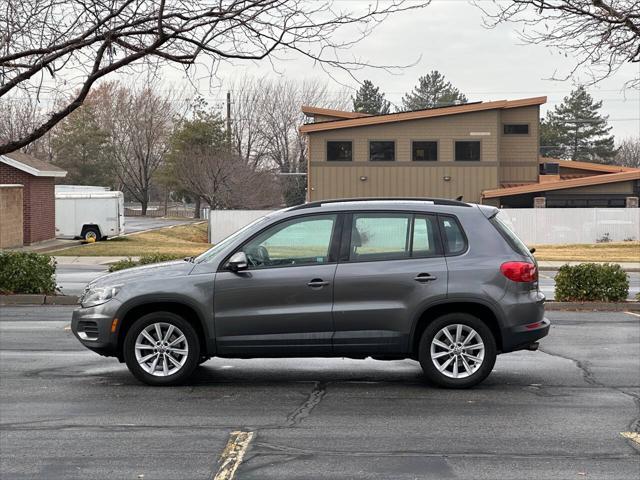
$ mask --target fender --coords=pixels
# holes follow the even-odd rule
[[[464,295],[460,296],[456,295],[455,297],[446,297],[426,302],[417,311],[412,320],[410,335],[410,345],[413,345],[415,338],[415,333],[419,320],[426,311],[436,306],[458,303],[473,303],[480,304],[488,308],[493,313],[497,320],[499,329],[502,332],[504,328],[504,315],[497,302],[482,296],[470,295]]]

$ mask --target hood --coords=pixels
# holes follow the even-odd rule
[[[89,283],[90,285],[99,287],[104,286],[109,286],[136,282],[141,280],[150,281],[160,279],[185,276],[189,274],[195,265],[194,263],[182,260],[165,262],[135,267],[106,274]]]

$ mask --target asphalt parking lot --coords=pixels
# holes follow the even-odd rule
[[[70,307],[2,307],[0,322],[0,479],[212,479],[217,474],[219,459],[233,431],[254,432],[235,479],[325,479],[348,478],[402,479],[426,478],[441,479],[637,479],[640,475],[640,446],[621,434],[640,430],[640,317],[626,313],[548,312],[554,326],[538,352],[519,352],[499,357],[494,373],[481,386],[465,391],[446,391],[424,384],[416,362],[333,359],[266,359],[244,360],[213,359],[201,366],[190,386],[156,389],[138,384],[117,360],[103,358],[82,348],[68,329]]]

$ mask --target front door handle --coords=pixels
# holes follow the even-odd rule
[[[321,279],[314,279],[307,283],[308,287],[314,288],[318,288],[329,285],[329,282],[325,281]]]
[[[437,280],[437,277],[432,275],[428,273],[419,273],[415,278],[414,276],[414,280],[420,283],[426,283],[432,281]]]

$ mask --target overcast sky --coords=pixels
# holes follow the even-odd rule
[[[410,64],[417,61],[416,65],[405,69],[397,76],[381,70],[369,69],[355,73],[359,80],[370,79],[385,92],[389,100],[399,106],[403,94],[414,87],[419,76],[435,69],[442,73],[472,101],[483,100],[511,99],[547,95],[549,100],[542,113],[562,101],[576,83],[587,78],[584,71],[570,81],[561,82],[549,80],[557,71],[559,76],[572,65],[571,59],[541,46],[524,45],[517,35],[514,23],[491,30],[483,28],[481,12],[464,0],[434,0],[433,4],[422,10],[405,12],[391,16],[369,37],[352,49],[352,54],[374,64]],[[639,73],[640,65],[628,64],[612,77],[589,89],[593,97],[604,102],[602,111],[610,116],[610,123],[617,138],[640,135],[640,93],[636,90],[623,91],[624,83]],[[337,92],[345,88],[308,60],[288,54],[286,59],[276,61],[277,72],[266,62],[259,64],[247,63],[221,66],[218,73],[222,80],[245,74],[303,79],[308,78],[326,78],[332,91]],[[200,81],[199,92],[222,107],[224,84],[219,91],[210,91],[206,81]],[[176,71],[166,76],[171,84],[182,84],[181,77]],[[356,86],[354,81],[336,72],[343,82]]]

